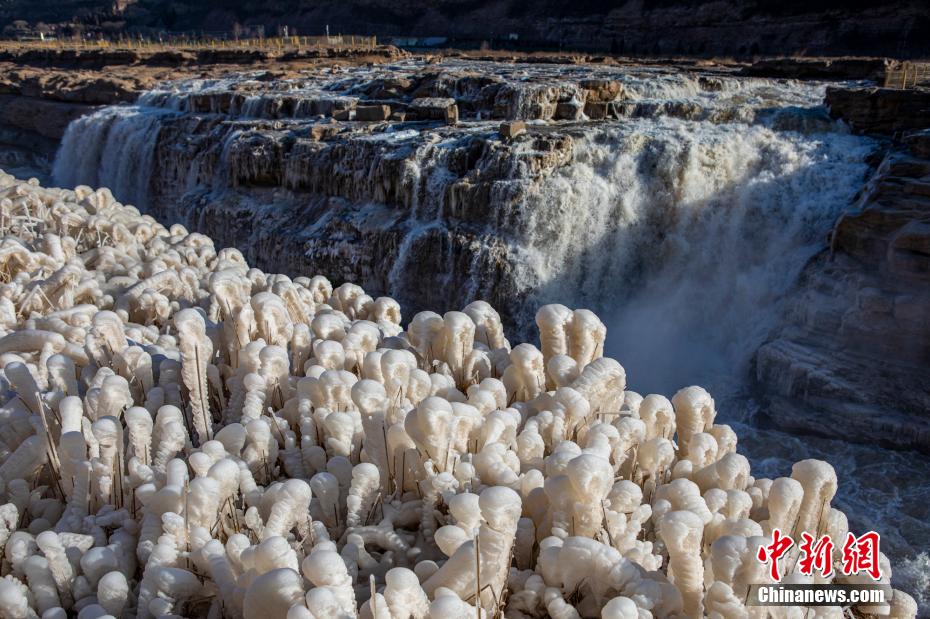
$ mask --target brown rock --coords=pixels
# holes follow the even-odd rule
[[[413,84],[412,80],[402,77],[390,77],[374,81],[369,89],[365,90],[369,97],[376,99],[386,99],[399,98],[403,96],[412,88]]]
[[[783,57],[765,59],[754,62],[751,66],[744,68],[741,73],[749,76],[800,79],[835,80],[867,80],[880,81],[884,79],[885,71],[894,61],[884,58],[817,58]]]
[[[710,92],[720,92],[723,88],[723,82],[720,78],[705,76],[701,76],[698,81],[699,85],[702,90]]]
[[[843,215],[834,228],[831,250],[815,258],[802,273],[783,326],[756,354],[756,377],[768,396],[767,410],[772,421],[784,427],[872,443],[878,439],[903,449],[914,448],[930,453],[930,422],[925,415],[930,403],[925,370],[930,360],[930,222],[926,221],[930,197],[924,193],[930,161],[914,157],[913,152],[891,151],[863,192],[863,208]],[[894,122],[878,108],[871,111],[884,122]],[[866,97],[862,100],[881,106],[882,97]]]
[[[890,244],[891,255],[890,259],[892,270],[915,276],[930,279],[930,224],[915,220],[910,222],[897,232]]]
[[[825,103],[829,107],[831,116],[845,121],[856,131],[861,133],[890,135],[899,132],[917,129],[923,129],[930,126],[930,88],[919,88],[904,90],[881,88],[862,88],[828,87],[826,92]]]
[[[926,129],[912,134],[906,138],[906,142],[914,155],[925,158],[930,158],[930,129]]]
[[[587,92],[587,101],[600,102],[607,102],[615,100],[622,93],[622,87],[620,83],[614,80],[602,79],[587,79],[579,82],[579,86]]]
[[[356,107],[356,120],[366,122],[384,121],[390,118],[391,114],[391,108],[387,105],[369,105],[361,106],[362,105]]]
[[[408,112],[410,117],[420,120],[441,120],[447,122],[457,122],[458,116],[458,110],[455,99],[446,97],[420,97],[412,100]]]
[[[341,132],[342,126],[337,123],[320,123],[312,126],[310,130],[310,137],[315,141],[322,141],[330,138]]]
[[[450,125],[454,125],[458,123],[459,117],[458,109],[457,105],[453,105],[446,109],[444,119],[446,123]]]
[[[875,287],[867,287],[860,290],[858,297],[859,306],[863,311],[880,314],[890,314],[893,308],[894,302],[894,297]]]
[[[608,114],[608,103],[604,102],[597,102],[587,101],[584,107],[584,112],[587,117],[592,120],[602,120],[607,118]]]
[[[79,117],[92,112],[98,108],[86,105],[21,97],[13,95],[0,95],[0,123],[19,129],[36,133],[42,136],[58,140],[62,138],[69,123]]]
[[[507,139],[511,139],[525,132],[526,130],[526,125],[524,121],[516,120],[514,121],[509,121],[501,123],[499,130],[500,136]]]
[[[577,102],[563,102],[557,104],[554,117],[557,120],[575,120],[579,119],[584,107]]]

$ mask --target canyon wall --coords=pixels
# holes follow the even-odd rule
[[[150,48],[144,49],[63,46],[55,45],[37,47],[8,44],[0,49],[0,166],[21,178],[36,177],[43,182],[50,182],[52,161],[70,122],[103,106],[134,102],[139,95],[161,82],[204,74],[221,75],[236,71],[243,65],[261,64],[263,69],[279,76],[313,68],[320,63],[378,63],[401,57],[405,54],[392,46],[379,46],[375,48],[322,48],[298,51],[199,48],[171,49]]]
[[[876,441],[930,451],[930,385],[927,370],[930,365],[930,260],[930,135],[930,92],[924,90],[828,89],[827,100],[834,115],[843,117],[858,131],[903,137],[903,141],[891,145],[879,167],[863,191],[855,209],[838,219],[831,236],[831,245],[806,268],[790,302],[784,326],[759,350],[755,374],[769,395],[769,415],[782,427],[863,441]]]
[[[21,177],[34,176],[45,182],[50,180],[52,161],[70,122],[103,106],[133,101],[141,91],[155,84],[156,78],[138,71],[126,72],[116,75],[109,73],[94,74],[84,71],[46,70],[0,62],[0,157],[0,167]]]
[[[174,83],[145,93],[136,105],[105,109],[71,124],[55,166],[56,183],[110,186],[116,196],[161,218],[210,233],[218,242],[237,246],[259,267],[295,273],[324,273],[335,282],[354,281],[375,293],[396,295],[408,315],[425,307],[453,309],[479,297],[500,306],[509,332],[524,334],[533,327],[533,306],[566,298],[610,317],[611,345],[647,390],[733,375],[732,367],[744,367],[775,322],[781,297],[861,185],[874,142],[850,134],[822,108],[823,86],[735,76],[725,71],[685,73],[644,67],[522,65],[449,60],[438,65],[409,60],[386,67],[341,68],[282,80],[258,74]],[[505,122],[527,122],[523,132]]]

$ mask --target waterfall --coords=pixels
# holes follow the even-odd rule
[[[623,361],[639,390],[667,392],[689,382],[721,389],[722,383],[739,375],[780,314],[782,298],[807,260],[823,247],[832,224],[860,187],[872,141],[849,134],[830,120],[817,104],[821,87],[760,80],[718,79],[710,90],[694,76],[648,72],[623,78],[623,86],[634,105],[634,117],[622,121],[564,127],[565,160],[556,162],[536,141],[517,142],[502,150],[494,123],[473,120],[451,134],[407,130],[354,134],[330,146],[288,137],[309,121],[258,119],[281,109],[280,96],[313,96],[320,88],[270,86],[267,93],[227,96],[236,79],[188,81],[143,94],[138,105],[106,108],[69,125],[53,169],[57,184],[108,186],[120,200],[207,232],[211,222],[204,201],[254,213],[246,238],[219,236],[239,245],[258,264],[294,268],[270,242],[287,238],[332,261],[352,245],[340,240],[345,219],[377,233],[352,253],[389,253],[373,266],[324,274],[363,281],[367,288],[397,296],[406,308],[433,307],[452,309],[482,297],[510,308],[509,322],[524,337],[533,337],[535,308],[548,301],[590,307],[609,319],[608,352]],[[577,88],[561,76],[557,85],[516,82],[507,86],[518,114],[555,105],[558,96],[577,97]],[[344,80],[349,90],[327,92],[326,97],[344,96],[366,82]],[[459,189],[484,182],[488,190],[463,194]],[[266,185],[286,188],[267,196]],[[298,228],[293,213],[309,219]],[[305,99],[287,113],[307,107]]]
[[[482,64],[480,71],[508,80],[495,97],[483,99],[486,83],[470,74],[447,87],[475,113],[454,128],[391,127],[382,132],[350,129],[333,140],[308,139],[309,116],[332,113],[334,102],[365,96],[370,81],[417,68],[400,63],[383,69],[359,68],[289,84],[256,82],[247,75],[166,85],[140,97],[138,105],[107,108],[70,124],[53,167],[56,184],[109,186],[116,197],[171,223],[178,222],[240,248],[255,267],[295,275],[325,274],[335,282],[354,281],[371,293],[396,296],[408,321],[417,308],[456,310],[478,297],[493,302],[523,342],[535,336],[534,313],[540,304],[554,302],[596,310],[608,325],[607,353],[626,366],[631,390],[669,394],[688,383],[706,385],[717,399],[721,421],[736,426],[755,470],[772,477],[789,474],[789,463],[804,457],[828,457],[844,473],[837,504],[858,516],[855,530],[880,529],[890,553],[903,558],[926,546],[930,529],[902,504],[924,504],[929,485],[900,481],[930,477],[929,463],[880,448],[791,435],[757,426],[752,414],[759,407],[747,394],[750,358],[775,324],[801,270],[813,255],[825,249],[831,227],[862,186],[873,141],[846,133],[822,108],[823,85],[722,77],[707,80],[691,74],[617,69],[610,77],[623,83],[627,118],[595,123],[540,124],[517,140],[501,141],[495,114],[550,114],[559,102],[578,101],[572,80],[584,79],[597,68]],[[913,558],[901,581],[918,592],[927,554]]]
[[[608,350],[625,364],[634,386],[647,391],[670,392],[685,384],[717,384],[715,378],[734,375],[733,368],[744,368],[777,319],[784,296],[809,258],[821,249],[838,214],[850,206],[868,168],[864,160],[874,147],[872,141],[843,133],[778,132],[761,125],[718,124],[661,118],[646,119],[590,131],[574,143],[574,161],[545,181],[523,204],[529,230],[517,247],[519,280],[526,283],[531,307],[565,298],[578,306],[590,306],[608,319]]]
[[[70,187],[79,185],[106,186],[122,201],[144,208],[148,201],[154,154],[162,117],[171,112],[155,108],[134,106],[112,106],[75,120],[68,126],[53,166],[53,179],[59,186]]]

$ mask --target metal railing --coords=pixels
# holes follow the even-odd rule
[[[193,37],[175,36],[160,38],[127,37],[115,39],[51,38],[0,42],[0,47],[8,47],[55,49],[69,48],[86,49],[125,49],[148,50],[183,49],[240,49],[291,50],[322,48],[374,49],[378,45],[377,36],[346,35],[318,36],[295,36],[281,37]]]

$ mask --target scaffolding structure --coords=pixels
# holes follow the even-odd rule
[[[930,63],[921,63],[905,61],[895,67],[886,69],[884,85],[885,88],[904,89],[922,86],[930,86]]]

